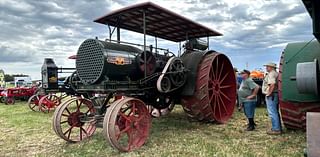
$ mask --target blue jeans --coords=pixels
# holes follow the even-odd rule
[[[244,112],[247,118],[254,118],[255,111],[256,105],[256,101],[251,101],[247,102],[243,102]]]
[[[278,93],[272,93],[270,96],[266,97],[266,101],[267,109],[269,116],[271,119],[272,126],[272,130],[276,131],[280,131],[282,129],[281,124],[279,110],[279,106]]]

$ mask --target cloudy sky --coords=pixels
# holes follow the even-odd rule
[[[67,57],[76,53],[78,47],[84,39],[97,37],[104,40],[107,36],[108,32],[107,26],[91,22],[95,19],[107,13],[112,10],[136,3],[145,2],[138,0],[97,0],[93,1],[53,0],[48,1],[34,0],[0,0],[0,69],[4,69],[7,74],[22,73],[30,75],[34,79],[40,79],[40,70],[44,57],[50,57],[54,58],[57,65],[65,67],[74,67],[74,60],[68,60]],[[264,63],[272,61],[278,63],[280,54],[287,42],[308,41],[312,39],[311,20],[300,0],[189,0],[151,0],[155,3],[166,8],[200,23],[224,34],[224,36],[218,37],[211,37],[210,48],[224,53],[229,56],[235,66],[241,69],[248,67],[250,69],[261,68]],[[143,43],[142,36],[138,34],[122,31],[123,35],[121,40]],[[173,52],[177,52],[178,44],[161,40],[159,42],[161,47],[168,48]],[[148,44],[153,44],[151,36],[149,37]]]

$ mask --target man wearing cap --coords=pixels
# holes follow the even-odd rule
[[[238,92],[239,103],[242,104],[243,108],[244,108],[244,112],[248,120],[248,125],[246,129],[248,131],[253,131],[255,128],[254,116],[255,112],[256,104],[257,99],[256,96],[260,87],[250,78],[250,71],[246,70],[244,70],[240,73],[242,77],[242,81],[239,89]]]
[[[265,65],[267,73],[263,81],[262,89],[262,93],[266,95],[266,101],[267,109],[269,116],[271,119],[272,126],[271,130],[269,130],[268,129],[267,134],[273,135],[277,135],[281,134],[281,124],[279,110],[278,90],[277,81],[278,76],[278,72],[276,70],[276,64],[274,63],[269,63]]]

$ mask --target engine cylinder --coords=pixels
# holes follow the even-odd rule
[[[93,84],[101,82],[103,80],[118,80],[118,81],[130,79],[131,80],[136,80],[142,77],[141,69],[139,69],[137,57],[142,54],[141,50],[135,47],[120,44],[116,43],[107,42],[95,39],[86,39],[80,46],[77,53],[76,65],[77,73],[82,83],[87,84]]]

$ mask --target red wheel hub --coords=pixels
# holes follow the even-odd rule
[[[83,126],[84,124],[84,122],[79,121],[81,120],[81,116],[82,118],[85,114],[81,112],[75,112],[71,113],[68,117],[68,123],[70,126],[79,127]]]

